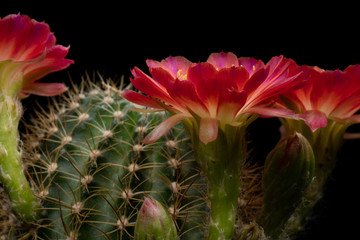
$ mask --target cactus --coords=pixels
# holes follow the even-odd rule
[[[67,91],[65,85],[57,83],[39,83],[35,81],[51,72],[66,68],[74,62],[65,58],[68,48],[56,44],[56,40],[47,25],[18,14],[1,19],[0,34],[4,40],[2,45],[3,49],[14,48],[0,63],[0,239],[178,239],[240,239],[244,240],[288,238],[301,229],[312,209],[321,197],[323,187],[335,167],[337,154],[346,130],[349,126],[360,121],[355,113],[359,108],[358,93],[360,65],[350,66],[343,71],[322,71],[318,67],[298,66],[293,60],[275,56],[267,63],[251,58],[239,58],[233,53],[212,53],[206,62],[195,64],[182,57],[170,57],[161,61],[147,60],[151,77],[135,67],[131,81],[142,94],[122,88],[101,79],[102,87],[92,83],[89,76],[63,98],[53,100],[47,109],[41,106],[32,123],[26,122],[27,131],[22,142],[19,137],[18,125],[23,113],[20,100],[30,94],[53,96]],[[247,159],[246,128],[260,115],[271,117],[278,116],[288,134],[300,132],[283,139],[267,157],[264,168],[253,166]],[[134,103],[168,111],[172,116],[146,109],[134,111]]]
[[[1,238],[10,239],[132,239],[136,236],[135,227],[141,208],[148,199],[167,207],[168,214],[173,222],[179,239],[206,239],[213,228],[209,202],[207,182],[194,159],[193,147],[182,125],[178,124],[156,142],[146,144],[141,141],[145,135],[167,117],[164,112],[157,112],[148,109],[134,110],[138,107],[121,97],[123,87],[110,81],[106,83],[101,77],[102,86],[96,85],[89,75],[85,76],[80,85],[59,98],[51,99],[48,107],[41,106],[32,120],[24,123],[28,132],[24,133],[23,164],[38,202],[38,220],[23,223],[11,211],[11,202],[4,192],[0,191],[0,202]],[[239,191],[237,202],[231,204],[218,201],[224,209],[230,206],[233,211],[236,224],[230,227],[235,229],[233,240],[246,240],[285,239],[294,233],[303,223],[294,223],[294,216],[305,216],[301,209],[303,194],[308,192],[307,187],[310,183],[314,169],[311,159],[311,147],[299,133],[286,140],[282,140],[269,155],[264,166],[257,165],[248,159],[239,165],[233,174],[241,184]],[[289,161],[286,172],[280,167],[285,153]],[[293,194],[281,190],[297,185],[297,191]],[[284,201],[292,203],[286,209],[280,207]],[[304,148],[298,155],[296,146],[303,144]],[[294,175],[301,167],[303,175]],[[294,160],[303,157],[303,162]],[[274,208],[275,202],[279,207]],[[289,180],[293,179],[293,186]],[[285,193],[280,195],[276,191]],[[220,219],[221,223],[227,222]]]
[[[77,87],[60,103],[55,101],[50,104],[49,110],[42,109],[31,125],[27,124],[28,133],[25,141],[27,156],[25,160],[34,190],[35,194],[40,200],[41,219],[22,235],[23,239],[29,238],[50,239],[132,239],[138,210],[142,204],[144,197],[151,196],[166,206],[176,226],[180,239],[201,239],[205,229],[203,225],[206,211],[206,187],[193,158],[192,149],[183,129],[178,126],[157,142],[146,145],[141,142],[143,135],[154,127],[164,117],[162,113],[147,111],[133,111],[134,105],[121,97],[121,91],[111,84],[103,83],[103,88],[91,83],[89,75],[86,80],[83,79],[81,87]]]
[[[11,228],[16,230],[8,239],[133,239],[135,235],[134,231],[139,211],[144,201],[148,197],[168,207],[168,211],[174,222],[180,239],[204,239],[212,226],[208,224],[210,217],[206,182],[194,159],[193,149],[183,127],[180,123],[155,143],[145,144],[140,140],[166,117],[164,112],[156,112],[149,110],[134,111],[136,106],[121,97],[122,87],[117,88],[115,83],[102,81],[102,86],[96,85],[90,76],[82,79],[80,86],[73,86],[73,90],[59,98],[51,99],[47,108],[41,106],[32,120],[24,123],[28,132],[24,135],[24,158],[23,164],[27,169],[35,195],[39,200],[39,212],[41,216],[38,221],[21,224],[15,221]],[[255,222],[261,208],[262,192],[261,185],[262,167],[254,166],[249,163],[239,167],[241,172],[237,175],[242,183],[238,203],[238,211],[232,206],[236,213],[237,229],[233,239],[265,239],[264,229]]]

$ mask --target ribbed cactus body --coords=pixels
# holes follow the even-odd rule
[[[164,119],[164,113],[132,111],[136,107],[122,98],[120,90],[107,84],[103,84],[104,88],[94,87],[87,91],[76,91],[67,97],[64,105],[57,104],[38,120],[33,127],[38,136],[29,135],[28,140],[31,144],[33,154],[30,171],[36,194],[41,200],[42,219],[36,234],[44,239],[132,239],[137,213],[145,196],[150,195],[161,202],[166,206],[177,226],[179,235],[184,239],[202,239],[203,230],[199,230],[203,220],[206,207],[203,195],[206,189],[193,158],[192,150],[183,128],[179,124],[165,136],[155,143],[146,145],[141,142],[143,136]]]

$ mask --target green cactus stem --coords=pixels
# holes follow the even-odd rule
[[[19,149],[19,140],[18,127],[20,119],[22,115],[22,107],[20,101],[14,97],[0,94],[0,180],[9,196],[11,202],[11,206],[15,213],[17,213],[24,221],[30,221],[36,217],[36,199],[33,194],[29,184],[25,176],[21,160],[22,153]]]

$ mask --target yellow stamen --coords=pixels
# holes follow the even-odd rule
[[[187,74],[184,74],[184,75],[180,72],[182,72],[182,69],[179,69],[177,72],[177,77],[176,75],[177,79],[182,80],[187,80]]]

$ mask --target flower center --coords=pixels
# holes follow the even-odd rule
[[[176,75],[177,79],[184,81],[182,80],[187,80],[187,74],[182,74],[182,70],[184,69],[179,69],[177,72],[177,77]]]

